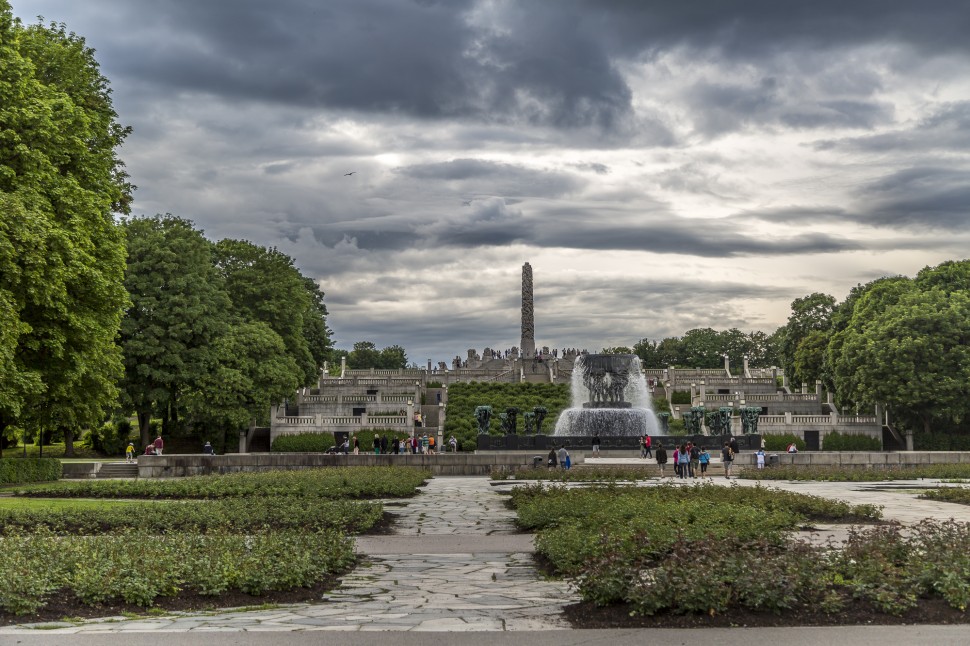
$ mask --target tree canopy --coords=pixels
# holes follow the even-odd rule
[[[26,26],[13,19],[9,3],[0,0],[0,196],[5,223],[0,235],[0,310],[5,330],[0,347],[0,434],[12,423],[43,429],[59,428],[65,432],[68,455],[72,452],[72,435],[75,425],[95,424],[118,399],[115,384],[122,371],[120,350],[115,342],[127,296],[123,286],[125,255],[123,234],[113,220],[113,213],[126,211],[132,189],[116,152],[129,130],[119,125],[110,98],[110,89],[84,39],[55,24]]]

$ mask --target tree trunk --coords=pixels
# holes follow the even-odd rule
[[[924,433],[928,434],[931,433],[931,426],[930,428],[931,417],[927,415],[922,416],[923,426]]]
[[[137,419],[139,427],[139,431],[141,442],[140,451],[144,451],[144,449],[153,438],[150,437],[150,428],[151,410],[145,411],[137,411]]]
[[[65,447],[65,458],[71,458],[75,456],[73,442],[73,428],[65,426],[61,428],[64,437]]]

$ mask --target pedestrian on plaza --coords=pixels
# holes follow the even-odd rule
[[[729,444],[734,456],[740,453],[738,444],[737,439],[738,438],[732,437]]]
[[[434,434],[429,435],[429,453],[433,455],[436,454],[436,439]]]
[[[550,469],[555,469],[558,463],[556,449],[551,447],[547,457],[547,467]]]
[[[652,443],[650,435],[645,435],[643,439],[643,457],[644,459],[653,457],[651,447]]]
[[[690,468],[690,455],[689,451],[685,445],[681,445],[679,453],[678,460],[680,467],[680,478],[685,479],[690,476],[689,470]]]
[[[672,462],[676,477],[680,478],[680,466],[679,457],[680,453],[679,448],[675,444],[672,456]]]
[[[163,452],[164,443],[160,434],[155,439],[153,444],[155,451],[155,455],[162,456]]]
[[[730,476],[734,458],[734,453],[729,442],[725,442],[721,451],[722,455],[722,462],[724,466],[725,476],[727,480]]]
[[[558,462],[560,467],[564,470],[569,469],[569,459],[568,452],[565,445],[564,445],[559,448],[558,453]]]
[[[593,457],[599,457],[600,445],[601,441],[597,431],[594,435],[592,439],[592,449]]]
[[[354,455],[359,455],[359,451],[360,447],[359,442],[359,438],[356,436],[354,436],[353,447],[353,451]]]
[[[373,440],[373,449],[375,455],[380,454],[380,439],[379,435],[375,433]]]
[[[710,462],[711,457],[706,447],[703,447],[699,456],[699,461],[701,473],[701,477],[703,477],[707,474],[708,466]]]
[[[765,465],[765,455],[764,450],[759,448],[756,454],[756,461],[757,469],[764,469]]]
[[[449,444],[452,452],[455,453],[457,452],[457,441],[454,435],[450,436]]]
[[[128,446],[126,448],[126,463],[131,463],[136,461],[135,456],[135,449],[133,443],[129,442]]]
[[[692,478],[696,478],[698,473],[699,462],[701,451],[697,445],[692,445],[689,452],[690,460],[690,475]]]
[[[665,449],[663,445],[659,445],[656,451],[656,459],[659,469],[660,473],[660,477],[663,478],[665,474],[664,475],[665,468],[667,461],[667,454]]]
[[[421,439],[421,452],[424,454],[428,454],[429,448],[429,439],[427,434],[424,434]]]
[[[146,447],[145,450],[144,455],[155,455],[155,448],[153,443],[149,443]]]
[[[214,455],[214,450],[210,442],[206,441],[203,447],[203,454],[206,455]]]
[[[380,441],[380,454],[388,454],[388,439],[386,434],[382,434]]]

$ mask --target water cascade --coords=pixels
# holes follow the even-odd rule
[[[601,355],[581,355],[576,358],[571,381],[571,407],[563,411],[557,421],[554,436],[583,437],[637,437],[645,434],[660,435],[658,422],[653,412],[645,378],[641,370],[639,359],[636,355]]]

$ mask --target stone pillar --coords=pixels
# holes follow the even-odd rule
[[[729,356],[725,354],[723,356],[724,370],[728,377],[732,377],[730,370],[730,360]]]
[[[247,431],[244,430],[239,432],[239,444],[238,451],[241,455],[247,453]]]
[[[344,378],[346,373],[346,356],[342,356],[341,361],[340,378]]]
[[[743,357],[743,376],[748,376],[750,375],[749,366],[749,358],[746,354]]]
[[[822,387],[822,381],[820,380],[816,380],[815,385],[815,390],[816,394],[819,398],[821,401]]]
[[[407,418],[406,423],[409,430],[409,436],[413,439],[415,429],[414,425],[415,403],[413,400],[408,400],[407,407]]]
[[[522,272],[521,330],[521,351],[523,359],[532,359],[535,355],[534,312],[533,283],[533,275],[531,265],[527,262],[523,265]]]

